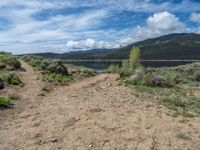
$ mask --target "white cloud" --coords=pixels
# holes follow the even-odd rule
[[[200,24],[200,13],[192,13],[190,17],[191,22],[192,21]]]
[[[96,46],[96,41],[93,39],[87,39],[85,42],[85,46],[88,48],[92,48]]]
[[[113,42],[97,41],[93,39],[85,39],[87,40],[73,41],[68,41],[66,45],[67,49],[66,49],[67,51],[78,50],[83,50],[90,49],[101,48],[99,49],[106,48],[116,48],[120,46],[114,42]]]
[[[121,41],[122,44],[126,44],[131,43],[135,41],[143,40],[149,38],[155,37],[172,33],[180,33],[186,31],[186,27],[184,23],[183,23],[174,15],[166,11],[165,12],[161,12],[155,13],[151,16],[148,17],[146,21],[146,26],[138,26],[133,29],[133,31],[132,35],[125,39]]]
[[[151,30],[155,30],[160,33],[163,34],[163,33],[167,33],[181,31],[185,28],[185,25],[174,15],[166,11],[164,12],[154,13],[152,16],[148,17],[147,22],[147,28]]]
[[[78,41],[68,41],[66,45],[67,47],[67,49],[79,49],[80,47],[80,45]]]
[[[47,20],[35,20],[29,16],[33,15],[32,14],[30,10],[18,10],[14,13],[13,28],[7,31],[3,32],[2,33],[0,37],[0,43],[5,43],[18,41],[22,43],[33,42],[42,41],[40,40],[48,41],[49,39],[53,40],[53,38],[56,40],[63,39],[68,40],[66,39],[72,38],[72,40],[75,36],[73,35],[77,33],[81,34],[92,29],[94,29],[101,25],[101,20],[104,18],[108,17],[107,11],[103,10],[96,10],[88,11],[84,13],[80,14],[74,14],[70,15],[62,16],[61,15],[52,17]]]

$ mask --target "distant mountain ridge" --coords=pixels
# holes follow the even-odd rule
[[[72,52],[63,54],[48,53],[36,54],[37,55],[53,58],[70,59],[124,59],[128,58],[129,54],[130,51],[132,47],[136,46],[140,47],[141,51],[141,59],[155,60],[168,59],[170,60],[175,59],[200,59],[200,36],[199,34],[191,33],[182,33],[180,34],[171,34],[154,38],[149,39],[131,44],[127,46],[115,49],[97,49],[85,51]]]

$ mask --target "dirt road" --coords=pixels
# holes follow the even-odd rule
[[[99,150],[176,150],[196,150],[200,149],[200,118],[197,117],[193,118],[174,117],[167,115],[168,110],[159,104],[157,100],[153,98],[144,98],[140,95],[136,94],[133,90],[123,86],[119,86],[115,75],[103,74],[73,83],[69,86],[60,87],[56,87],[44,96],[41,95],[41,88],[46,84],[38,79],[38,73],[34,71],[31,67],[22,62],[23,67],[26,71],[20,73],[25,84],[24,88],[16,89],[21,96],[21,100],[16,101],[13,109],[4,110],[0,110],[0,150],[88,150],[92,149]]]

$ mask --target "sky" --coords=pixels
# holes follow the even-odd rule
[[[72,51],[86,50],[88,49],[115,48],[146,39],[173,33],[200,33],[200,0],[0,0],[0,51],[7,51],[16,54],[50,52],[60,53]]]

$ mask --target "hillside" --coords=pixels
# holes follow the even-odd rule
[[[141,50],[141,58],[144,59],[152,59],[150,60],[159,59],[200,59],[200,36],[199,34],[189,33],[184,33],[182,34],[172,34],[146,40],[142,41],[117,49],[109,49],[95,50],[91,50],[83,52],[78,52],[61,54],[49,53],[35,54],[39,55],[52,58],[71,59],[127,59],[131,48],[134,46],[139,46]]]
[[[156,38],[148,39],[144,41],[138,42],[119,49],[116,51],[109,54],[104,57],[109,58],[113,58],[122,59],[127,58],[131,48],[134,46],[139,46],[141,50],[141,58],[144,59],[200,59],[200,35],[196,34],[172,34],[170,35],[163,36]]]

